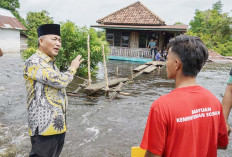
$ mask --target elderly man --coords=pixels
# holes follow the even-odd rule
[[[83,60],[81,60],[81,56],[79,55],[73,60],[68,70],[64,72],[60,72],[55,63],[55,59],[61,46],[60,29],[60,25],[56,24],[46,24],[41,26],[37,29],[38,37],[38,50],[25,62],[23,74],[26,81],[26,86],[28,94],[27,105],[28,113],[29,131],[31,138],[32,148],[29,156],[33,157],[37,156],[44,157],[58,157],[63,147],[65,137],[66,127],[66,118],[67,98],[65,89],[72,80],[79,66]]]
[[[229,78],[227,82],[227,86],[225,92],[222,102],[223,110],[225,118],[227,125],[227,129],[229,135],[231,131],[231,129],[229,123],[228,125],[228,120],[229,116],[232,106],[232,69],[231,69]]]
[[[166,65],[167,75],[168,78],[175,80],[175,89],[166,95],[162,96],[155,101],[153,103],[151,107],[143,137],[140,147],[147,150],[145,157],[181,157],[185,156],[190,157],[217,157],[217,148],[226,148],[228,144],[228,138],[225,121],[222,111],[222,106],[218,99],[210,92],[196,83],[196,77],[208,58],[208,52],[204,44],[199,38],[185,35],[180,35],[169,41],[169,48]]]

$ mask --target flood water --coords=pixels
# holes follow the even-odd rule
[[[80,93],[80,97],[69,97],[68,116],[67,114],[68,130],[66,136],[65,144],[60,157],[129,157],[130,155],[132,146],[139,146],[144,130],[149,110],[152,102],[160,96],[169,92],[174,88],[174,81],[167,79],[165,68],[158,71],[137,77],[136,79],[123,87],[122,91],[131,94],[127,96],[120,95],[112,101],[108,101],[104,95],[87,97],[84,93]],[[0,131],[0,156],[4,154],[10,156],[28,156],[30,149],[30,140],[27,128],[26,95],[26,91],[22,74],[23,62],[19,54],[6,54],[0,58],[0,116]],[[227,80],[231,66],[231,64],[211,63],[207,63],[199,74],[197,80],[198,83],[212,92],[221,102],[226,85]],[[119,77],[126,77],[130,75],[131,67],[134,68],[141,64],[137,63],[117,61],[108,61],[107,65],[109,77],[116,77],[116,68],[118,65],[119,73]],[[218,152],[218,157],[227,157],[232,156],[232,146],[230,143],[227,150]],[[92,81],[97,82],[104,80],[104,71],[102,65],[100,65],[98,75]],[[73,91],[81,81],[76,78],[71,84],[67,90]],[[229,123],[232,121],[232,116],[230,115]]]

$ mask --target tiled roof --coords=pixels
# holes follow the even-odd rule
[[[11,29],[24,30],[28,30],[13,16],[9,10],[4,9],[0,8],[0,28]]]
[[[139,1],[137,2],[132,4],[113,13],[101,19],[97,20],[97,23],[102,24],[112,24],[131,25],[165,25],[165,22],[159,17],[145,6],[140,2]]]
[[[146,26],[130,25],[109,25],[102,24],[98,25],[93,25],[90,27],[102,28],[119,29],[125,29],[132,30],[130,29],[143,30],[159,30],[163,31],[167,30],[166,31],[170,30],[175,31],[182,31],[187,32],[188,28],[188,25],[173,25],[157,26]]]

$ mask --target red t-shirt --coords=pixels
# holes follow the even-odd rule
[[[223,115],[221,103],[219,101],[211,92],[200,86],[190,86],[188,87],[178,88],[154,101],[151,107],[143,137],[140,147],[143,149],[148,150],[154,154],[166,157],[217,157],[217,146],[224,147],[228,145],[228,137],[225,120]]]

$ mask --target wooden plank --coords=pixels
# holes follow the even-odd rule
[[[72,94],[77,94],[82,88],[80,85],[77,89],[72,92]]]
[[[162,66],[166,64],[164,61],[163,61],[149,61],[151,62],[147,62],[146,65],[156,65],[159,66],[157,65]]]
[[[91,75],[90,62],[90,40],[89,42],[90,38],[90,36],[88,33],[87,42],[88,56],[88,85],[91,85],[92,81],[91,79]]]
[[[142,65],[134,69],[133,71],[137,72],[148,67],[150,65],[145,65],[147,64],[143,65]]]
[[[118,93],[118,94],[126,96],[129,96],[130,94],[131,93],[119,92]]]
[[[136,73],[135,73],[132,75],[128,77],[131,81],[132,80],[137,77],[141,75],[144,71],[146,69],[144,69],[140,71]]]
[[[105,87],[106,87],[106,82],[104,81],[102,82],[98,82],[100,83],[93,84],[85,88],[85,90],[92,92],[95,92]],[[119,84],[121,82],[125,82],[129,80],[128,78],[116,78],[118,79],[109,80],[108,84],[109,86],[113,86]]]
[[[121,91],[122,88],[124,84],[125,83],[121,82],[120,83],[116,88],[114,91],[115,92],[111,95],[110,100],[113,100],[117,95],[119,91]]]
[[[151,65],[145,69],[144,72],[145,73],[151,73],[153,71],[157,69],[157,67],[155,65]]]

